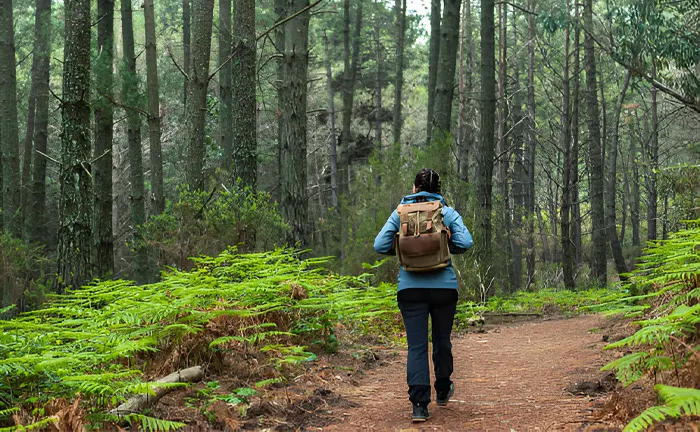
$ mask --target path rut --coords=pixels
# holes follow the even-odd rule
[[[570,394],[566,389],[576,382],[596,380],[601,374],[598,369],[608,361],[602,351],[604,344],[599,333],[588,331],[604,325],[603,318],[598,316],[584,316],[571,319],[532,322],[514,326],[501,327],[485,334],[469,334],[453,337],[455,395],[447,407],[438,407],[432,402],[430,406],[432,418],[426,423],[415,425],[410,423],[410,403],[407,398],[407,387],[405,379],[405,352],[384,367],[370,371],[357,387],[349,386],[341,390],[342,397],[360,405],[343,412],[344,422],[323,428],[327,431],[347,431],[351,430],[374,431],[414,430],[495,431],[613,430],[596,425],[592,415],[596,398]]]

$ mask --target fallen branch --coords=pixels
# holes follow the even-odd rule
[[[130,397],[127,401],[111,411],[109,414],[123,416],[142,412],[147,408],[153,405],[166,394],[175,388],[169,388],[157,387],[153,389],[156,395],[141,394]],[[190,383],[199,381],[204,377],[204,372],[202,366],[196,366],[190,368],[178,371],[157,380],[156,383]]]

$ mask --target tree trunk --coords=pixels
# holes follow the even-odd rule
[[[648,168],[647,177],[647,240],[657,240],[657,218],[658,198],[656,180],[656,170],[658,166],[658,149],[659,145],[658,116],[658,102],[657,100],[658,90],[652,86],[651,91],[651,113],[652,121],[651,138],[647,154]],[[656,75],[655,63],[653,66],[653,75]]]
[[[351,127],[355,84],[359,59],[360,37],[362,18],[362,0],[358,1],[355,19],[355,26],[353,32],[352,56],[350,50],[350,0],[344,0],[344,62],[343,95],[343,119],[340,144],[341,144],[340,161],[338,173],[340,179],[339,186],[341,199],[340,210],[340,250],[341,262],[344,262],[347,254],[347,246],[349,234],[349,227],[347,202],[341,200],[349,194],[350,159]]]
[[[627,266],[625,262],[619,237],[617,232],[616,223],[617,161],[619,137],[619,122],[624,101],[625,96],[631,80],[631,72],[628,71],[617,101],[613,121],[613,130],[610,149],[607,156],[608,166],[608,177],[607,194],[605,200],[606,209],[605,213],[606,221],[606,232],[618,274],[621,275],[628,271]]]
[[[592,223],[592,274],[599,284],[604,286],[607,280],[606,263],[606,247],[604,201],[604,180],[603,176],[604,168],[601,143],[597,94],[596,71],[593,31],[592,0],[584,0],[584,24],[586,29],[584,41],[584,59],[586,74],[586,101],[589,138],[589,157],[590,185],[589,189]]]
[[[335,113],[334,94],[332,82],[332,75],[330,51],[325,29],[323,32],[323,36],[325,52],[325,62],[329,103],[330,131],[330,137],[331,177],[332,205],[336,211],[338,208],[337,171],[337,140],[335,122]]]
[[[564,150],[562,199],[560,223],[561,227],[562,267],[564,280],[564,284],[567,289],[575,289],[573,261],[573,245],[570,238],[570,222],[571,196],[570,192],[571,180],[571,169],[574,164],[571,155],[571,136],[570,91],[570,25],[567,23],[565,31],[565,41],[564,64],[562,88],[563,95],[562,99],[561,122],[562,127],[561,142],[561,146]],[[569,1],[567,0],[567,10],[569,10]]]
[[[143,239],[140,229],[146,222],[143,160],[141,142],[141,119],[138,113],[132,110],[126,110],[130,193],[130,225],[134,254],[133,260],[135,281],[140,284],[149,282],[150,274],[148,251]],[[136,61],[131,0],[121,0],[122,42],[124,61],[122,69],[122,97],[126,105],[136,107],[141,106],[141,99],[139,95],[139,79],[136,69]]]
[[[310,246],[308,212],[307,179],[307,124],[306,120],[307,100],[309,11],[305,11],[285,24],[285,42],[283,63],[285,70],[285,80],[282,84],[282,153],[282,212],[291,227],[290,244],[298,244],[302,247]],[[289,0],[289,14],[294,14],[308,6],[308,0]]]
[[[21,198],[21,181],[19,156],[20,148],[18,127],[16,66],[13,19],[12,1],[6,0],[0,4],[0,146],[2,153],[2,208],[3,226],[6,233],[19,238],[22,233]]]
[[[516,10],[514,7],[512,20],[513,34],[513,52],[517,53],[513,57],[513,75],[514,85],[512,93],[513,97],[513,148],[514,170],[512,190],[513,204],[513,229],[510,237],[511,253],[511,292],[521,291],[522,281],[523,260],[522,253],[522,221],[525,205],[525,185],[527,181],[527,176],[523,158],[523,124],[522,99],[521,95],[518,52],[519,53]]]
[[[219,19],[218,28],[219,56],[218,60],[219,74],[219,118],[220,140],[219,145],[223,152],[223,168],[227,171],[231,170],[233,166],[233,116],[232,111],[233,107],[232,84],[232,64],[236,62],[232,58],[232,32],[231,19],[232,15],[231,0],[219,0]],[[239,0],[235,5],[237,13],[242,2]],[[235,182],[236,177],[232,178]],[[236,60],[240,61],[240,57]]]
[[[535,93],[534,71],[535,63],[535,42],[537,35],[534,17],[529,14],[527,19],[529,32],[528,53],[528,93],[527,97],[528,125],[527,141],[525,153],[525,164],[528,177],[526,199],[526,207],[528,215],[527,238],[527,262],[528,282],[526,288],[530,289],[535,282],[535,253],[534,228],[535,206],[535,191],[534,182],[535,176],[536,134],[536,116]],[[535,11],[536,5],[535,0],[531,0],[530,5],[530,10]]]
[[[92,241],[93,193],[92,195],[90,128],[90,53],[91,25],[90,0],[72,0],[66,4],[62,108],[61,161],[59,178],[60,186],[58,245],[57,288],[60,293],[66,287],[79,288],[91,279],[93,272],[91,261],[93,245]]]
[[[469,4],[471,0],[466,0],[463,4],[464,6],[461,15],[461,26],[459,42],[459,83],[459,99],[457,123],[457,168],[456,170],[460,180],[464,181],[464,177],[465,165],[467,165],[467,153],[465,144],[466,134],[465,111],[466,107],[465,78],[465,69],[464,65],[465,59],[465,41],[467,25],[467,15],[470,8]]]
[[[95,103],[94,113],[95,121],[94,165],[93,169],[94,185],[95,230],[94,234],[96,246],[96,276],[103,277],[111,275],[114,271],[114,256],[112,223],[113,193],[112,173],[113,161],[113,128],[114,118],[113,107],[110,99],[113,99],[113,42],[114,4],[113,0],[98,0],[97,49],[98,54],[94,66],[95,81],[97,89],[98,99]]]
[[[32,78],[33,93],[35,91],[35,114],[33,130],[33,137],[35,153],[32,170],[31,204],[28,213],[28,228],[30,241],[38,243],[44,241],[46,237],[45,227],[46,177],[47,160],[37,152],[47,153],[48,131],[49,99],[51,37],[52,26],[51,21],[51,0],[37,0],[36,7],[35,37],[33,59],[33,69],[36,74]]]
[[[203,188],[205,179],[204,172],[206,150],[204,142],[207,105],[206,101],[209,78],[209,68],[213,18],[214,0],[202,0],[194,3],[192,29],[193,49],[192,64],[188,72],[189,80],[189,91],[186,120],[185,118],[186,141],[188,148],[187,182],[190,190],[198,190]]]
[[[404,80],[403,81],[404,65],[404,49],[405,37],[406,15],[406,0],[395,0],[395,9],[397,24],[396,61],[396,73],[394,86],[395,88],[393,114],[393,133],[392,138],[394,143],[400,143],[402,126],[403,126],[402,111],[402,95]]]
[[[630,150],[632,170],[631,201],[630,221],[632,228],[632,245],[637,247],[641,246],[640,207],[641,202],[639,182],[640,182],[638,163],[638,155],[635,143],[634,135],[630,132]]]
[[[148,93],[148,121],[152,191],[154,200],[153,209],[153,214],[161,214],[165,209],[164,182],[161,140],[161,126],[157,53],[155,25],[154,0],[145,0],[144,7],[146,50],[147,83]]]
[[[379,5],[378,0],[375,0],[375,7],[374,28],[376,59],[375,82],[375,139],[377,148],[379,153],[381,152],[382,140],[382,99],[381,62],[382,54],[381,50],[379,12]]]
[[[483,0],[481,7],[481,132],[476,192],[478,206],[477,215],[477,225],[481,235],[477,242],[481,265],[485,268],[491,265],[491,221],[492,199],[492,180],[494,156],[494,137],[496,100],[495,75],[495,55],[494,0]],[[485,280],[490,280],[487,273]]]
[[[579,171],[579,152],[580,148],[579,140],[580,132],[579,130],[580,120],[580,26],[579,3],[575,1],[575,5],[574,58],[573,95],[572,122],[571,175],[571,202],[572,206],[571,215],[571,226],[570,228],[571,238],[574,248],[574,256],[576,267],[579,267],[582,263],[582,237],[579,189],[580,178]]]
[[[233,114],[233,168],[234,180],[240,178],[244,186],[248,186],[255,190],[257,182],[257,142],[256,134],[257,130],[256,117],[256,46],[255,23],[255,0],[236,0],[234,11],[233,39],[234,47],[233,74],[236,78],[233,83],[233,99],[236,104]]]
[[[428,86],[427,90],[428,94],[427,121],[427,143],[432,137],[432,131],[435,123],[434,114],[435,95],[436,90],[438,69],[439,67],[439,57],[441,38],[440,34],[441,26],[441,0],[431,0],[431,7],[430,22],[431,28],[430,32],[429,53],[429,63]]]
[[[189,74],[191,63],[191,50],[190,46],[191,40],[191,33],[190,29],[191,21],[191,15],[190,0],[182,0],[183,12],[182,34],[183,50],[183,67],[185,72]],[[188,95],[189,91],[188,84],[188,78],[184,77],[183,94],[183,106],[187,107]]]
[[[278,170],[277,183],[278,196],[276,201],[281,202],[282,181],[281,177],[282,169],[282,161],[281,157],[282,151],[282,118],[281,116],[283,95],[282,94],[283,86],[281,85],[285,82],[284,73],[284,64],[282,60],[285,43],[285,29],[284,25],[280,25],[275,30],[275,45],[278,57],[277,64],[277,80],[276,84],[277,94],[277,166]],[[278,21],[283,20],[287,14],[287,4],[286,0],[274,0],[274,11]]]
[[[443,138],[449,135],[451,130],[452,110],[454,91],[454,83],[457,53],[459,45],[461,0],[444,0],[444,15],[440,30],[440,48],[433,114],[434,121],[433,138]]]

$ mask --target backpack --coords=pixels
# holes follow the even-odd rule
[[[410,272],[422,272],[440,269],[448,266],[450,261],[449,240],[449,232],[443,221],[442,210],[443,206],[440,200],[406,204],[401,204],[396,208],[400,219],[400,228],[395,237],[396,253],[403,268]]]

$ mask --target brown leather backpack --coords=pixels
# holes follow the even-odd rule
[[[448,244],[449,238],[449,231],[444,224],[442,212],[443,206],[440,200],[405,204],[401,204],[396,208],[400,219],[400,228],[395,237],[396,250],[400,263],[407,272],[421,272],[439,269],[448,266],[451,257]]]

